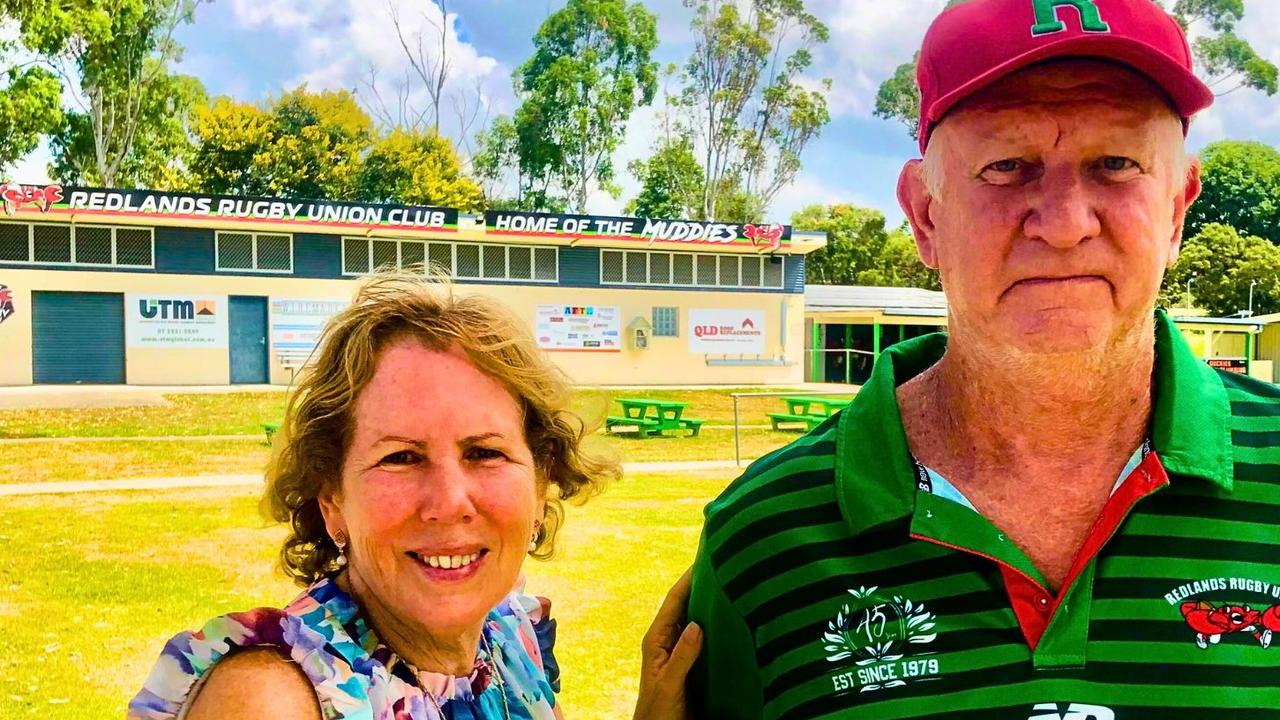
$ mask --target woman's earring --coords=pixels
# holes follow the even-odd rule
[[[347,564],[347,559],[345,553],[345,549],[348,543],[347,537],[343,531],[339,530],[334,534],[333,541],[337,547],[339,554],[334,563],[340,568]]]
[[[531,554],[537,550],[540,533],[540,525],[535,522],[534,528],[528,548],[528,552]]]

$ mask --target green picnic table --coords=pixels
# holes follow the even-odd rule
[[[609,416],[606,421],[606,430],[616,433],[634,433],[641,438],[662,435],[664,431],[685,429],[690,431],[690,437],[697,436],[705,420],[693,418],[683,417],[683,413],[690,403],[639,398],[622,398],[617,400],[623,411],[622,416]]]
[[[850,399],[837,399],[815,396],[787,396],[780,399],[788,405],[788,412],[776,412],[767,414],[774,430],[782,429],[780,425],[803,425],[805,430],[811,430],[848,405]]]
[[[273,421],[260,423],[265,432],[268,444],[270,444],[275,433],[278,432],[282,424],[281,422]]]

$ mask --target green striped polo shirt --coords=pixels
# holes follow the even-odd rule
[[[705,720],[849,718],[860,720],[991,718],[1033,720],[1280,720],[1280,388],[1213,369],[1195,358],[1168,317],[1157,316],[1151,450],[1118,486],[1059,593],[1050,594],[1040,573],[987,519],[959,503],[927,491],[916,477],[897,406],[895,388],[942,358],[946,336],[930,335],[895,345],[879,358],[868,382],[848,408],[796,442],[756,462],[709,505],[694,572],[689,614],[705,631],[704,651],[688,682],[693,712]]]

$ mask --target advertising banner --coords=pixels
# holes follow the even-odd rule
[[[227,295],[197,295],[133,294],[125,294],[126,343],[129,348],[228,348]]]
[[[302,354],[309,355],[318,342],[323,327],[331,317],[349,306],[351,302],[344,300],[314,299],[271,299],[270,306],[271,345],[275,353]]]
[[[621,346],[620,311],[618,307],[603,306],[581,306],[539,305],[536,312],[535,333],[539,347],[551,351],[577,351],[620,352]]]
[[[1206,361],[1211,367],[1242,375],[1246,374],[1247,370],[1247,362],[1245,358],[1211,358]]]
[[[109,189],[53,185],[25,185],[0,183],[0,201],[8,216],[24,209],[37,209],[45,213],[75,212],[81,219],[93,216],[151,216],[168,218],[274,222],[287,226],[302,225],[444,231],[457,230],[458,215],[457,209],[407,205],[383,205],[349,202],[275,199],[123,189]]]
[[[727,246],[742,246],[775,250],[791,244],[792,227],[784,225],[718,223],[627,217],[575,215],[498,211],[486,211],[486,234],[502,234],[538,235],[549,237],[585,238],[638,241],[651,243],[656,241]]]
[[[690,309],[688,316],[689,350],[691,354],[765,354],[765,311],[749,309]]]

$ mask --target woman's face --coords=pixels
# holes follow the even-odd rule
[[[543,495],[526,438],[521,407],[505,387],[473,366],[461,350],[434,351],[411,339],[394,342],[382,352],[374,376],[356,401],[354,434],[343,465],[340,489],[319,499],[331,536],[341,529],[348,537],[348,579],[377,624],[403,623],[410,632],[420,629],[433,636],[449,636],[472,631],[516,582],[538,518],[542,517]]]

